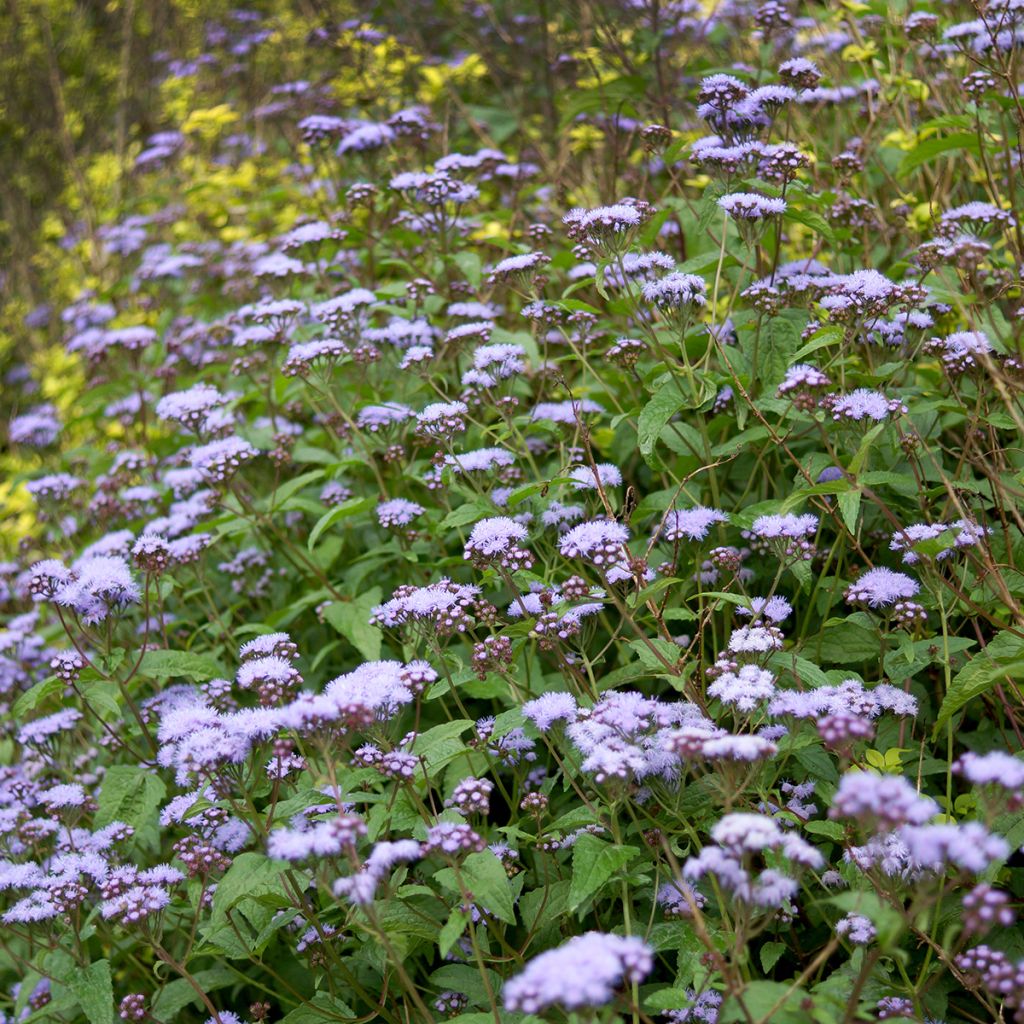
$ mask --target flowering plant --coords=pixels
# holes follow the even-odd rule
[[[1013,927],[1024,892],[1024,631],[1021,292],[1020,9],[1002,0],[910,12],[882,5],[622,3],[452,5],[414,1],[358,22],[318,14],[174,7],[187,30],[144,56],[160,100],[133,129],[127,101],[109,126],[117,190],[74,168],[30,263],[47,303],[29,311],[22,279],[5,280],[3,554],[0,570],[0,1009],[4,1021],[303,1024],[580,1021],[707,1022],[1009,1021],[1024,1003],[1024,942]]]

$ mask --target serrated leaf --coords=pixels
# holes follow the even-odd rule
[[[813,820],[805,823],[803,827],[808,834],[815,835],[820,835],[835,841],[842,841],[845,837],[845,830],[838,822],[823,820]]]
[[[616,871],[630,862],[639,852],[639,848],[628,846],[615,846],[593,835],[585,834],[578,838],[573,848],[572,871],[568,901],[569,912],[577,910],[585,901],[597,893]]]
[[[114,1018],[113,988],[109,961],[104,959],[92,963],[82,969],[71,972],[65,980],[66,985],[74,994],[85,1016],[91,1024],[113,1024]]]
[[[111,765],[105,773],[98,797],[98,806],[94,823],[95,827],[103,827],[115,821],[121,821],[133,827],[141,838],[149,838],[147,832],[151,830],[155,841],[157,826],[157,811],[166,794],[166,787],[162,779],[153,772],[136,765]]]
[[[356,1013],[343,1001],[326,991],[318,991],[310,998],[281,1018],[280,1024],[320,1024],[355,1019]]]
[[[769,941],[764,943],[759,952],[759,957],[763,970],[767,973],[771,972],[779,960],[786,951],[787,947],[784,943],[773,941]]]
[[[904,156],[897,173],[901,176],[906,175],[917,168],[942,156],[966,150],[976,155],[980,153],[979,141],[975,133],[962,132],[942,137],[933,137],[920,142]]]
[[[501,862],[493,852],[487,850],[468,855],[460,866],[459,872],[464,883],[473,894],[475,901],[500,920],[510,924],[515,924],[514,906],[509,878]]]
[[[379,604],[381,599],[381,589],[376,587],[352,601],[334,601],[327,605],[322,612],[324,620],[331,624],[368,662],[380,659],[383,633],[378,627],[371,625],[369,621],[373,608]]]
[[[438,943],[439,953],[442,958],[446,957],[462,935],[469,921],[469,915],[457,908],[452,911],[444,926],[442,927],[438,937]]]
[[[940,707],[935,728],[939,729],[956,713],[970,702],[1007,677],[1014,678],[1024,678],[1024,640],[1007,631],[1000,631],[990,643],[959,671],[953,679]]]
[[[181,651],[161,650],[154,650],[145,652],[138,671],[143,677],[159,678],[168,677],[173,678],[184,677],[196,682],[203,682],[225,675],[224,669],[212,655]]]
[[[493,508],[484,502],[467,502],[450,511],[438,525],[438,530],[451,529],[473,523],[494,514]]]
[[[66,684],[56,676],[52,676],[34,685],[19,696],[14,704],[11,713],[15,719],[19,719],[24,715],[33,710],[52,696],[63,694]]]
[[[365,497],[361,498],[351,498],[322,515],[311,531],[307,543],[307,550],[312,553],[318,541],[325,531],[338,522],[344,519],[368,510],[374,506],[374,499]]]

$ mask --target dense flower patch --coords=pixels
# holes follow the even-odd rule
[[[701,1022],[1008,1021],[1024,1002],[1024,941],[1014,924],[1024,892],[1024,629],[1020,174],[1024,117],[1017,78],[1024,14],[1007,1],[919,7],[684,2],[415,8],[420,26],[234,11],[206,22],[202,52],[151,53],[160,129],[136,140],[115,201],[99,195],[41,249],[52,301],[28,314],[5,374],[5,559],[0,566],[0,917],[4,1020],[423,1024],[590,1020]]]

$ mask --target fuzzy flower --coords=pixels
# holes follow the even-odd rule
[[[520,545],[527,538],[527,528],[520,523],[508,517],[500,516],[485,519],[476,523],[465,546],[464,557],[483,564],[496,563],[511,571],[528,568],[533,565],[533,556]]]
[[[599,568],[623,561],[624,546],[629,538],[628,528],[621,524],[611,520],[592,520],[580,524],[572,528],[563,535],[559,543],[559,549],[562,555],[568,558],[584,558]]]
[[[199,383],[184,391],[175,392],[165,396],[157,403],[156,414],[161,420],[171,420],[192,431],[199,431],[211,412],[222,407],[227,400],[216,387],[205,383]]]
[[[754,711],[759,702],[770,699],[775,693],[774,678],[771,672],[759,668],[755,665],[744,665],[735,672],[726,672],[717,677],[708,688],[708,694],[719,699],[725,704],[734,706],[742,712]]]
[[[779,395],[786,395],[793,391],[808,391],[829,386],[831,382],[828,376],[820,370],[810,364],[795,364],[786,371],[784,378],[777,390]]]
[[[719,198],[717,202],[719,207],[732,218],[749,221],[758,221],[773,216],[778,216],[784,213],[787,207],[785,200],[767,197],[759,194],[751,193],[730,193]]]
[[[876,936],[877,932],[871,921],[862,915],[850,913],[836,923],[835,930],[837,935],[848,940],[852,945],[861,946],[870,944]]]
[[[907,406],[899,399],[888,399],[882,392],[862,388],[845,395],[834,393],[825,396],[821,401],[822,406],[829,411],[835,421],[847,420],[857,422],[867,419],[880,422],[892,416],[907,412]]]
[[[642,293],[644,299],[665,313],[673,313],[684,310],[699,310],[707,304],[707,286],[704,280],[696,275],[674,272],[655,281],[649,282],[643,286]]]
[[[828,817],[853,819],[863,823],[876,823],[883,827],[895,827],[909,824],[922,825],[938,812],[938,806],[931,798],[920,796],[909,782],[901,776],[889,775],[878,775],[868,772],[848,771],[841,779]]]
[[[584,413],[604,413],[603,407],[590,399],[571,399],[561,402],[545,402],[539,403],[532,409],[530,417],[533,421],[544,420],[569,425],[575,425]]]
[[[376,508],[376,514],[380,525],[386,528],[393,528],[406,527],[417,517],[424,513],[424,507],[415,502],[402,498],[397,498],[379,503]]]
[[[920,584],[909,576],[883,567],[877,567],[864,573],[846,589],[844,596],[847,603],[863,603],[873,608],[884,607],[912,598],[920,591]]]
[[[190,453],[190,462],[192,467],[200,472],[206,480],[212,483],[220,483],[226,481],[243,465],[258,455],[259,451],[246,441],[240,438],[232,436],[193,448]]]
[[[603,488],[619,486],[623,483],[622,473],[615,465],[608,463],[598,463],[596,467],[582,466],[573,469],[568,475],[574,482],[574,489],[579,490],[597,490],[599,486]]]
[[[694,541],[705,540],[712,526],[717,523],[729,522],[728,514],[719,510],[702,506],[697,506],[690,509],[680,510],[669,510],[656,532],[656,536],[662,537],[666,540],[672,542],[685,538]]]
[[[507,467],[512,466],[515,460],[513,454],[505,449],[494,447],[488,447],[445,456],[445,464],[452,467],[453,472],[457,474],[469,472],[484,472],[492,470],[497,467]]]
[[[641,982],[653,968],[653,950],[640,939],[591,931],[571,939],[555,949],[543,953],[529,961],[524,970],[505,984],[503,994],[504,1007],[511,1012],[538,1013],[553,1005],[570,1011],[586,1007],[599,1007],[611,1002],[617,989],[627,983]]]
[[[996,751],[985,754],[967,752],[956,762],[955,769],[974,785],[982,786],[991,785],[997,786],[1016,796],[1024,796],[1024,760],[1002,751]]]
[[[542,733],[550,730],[557,721],[562,720],[571,725],[577,718],[579,711],[576,701],[571,694],[563,692],[550,692],[523,704],[521,709],[523,717],[531,721]]]
[[[502,260],[493,267],[489,276],[491,282],[506,280],[517,275],[529,275],[550,261],[550,257],[540,251],[508,257]]]
[[[372,433],[376,433],[415,416],[412,409],[399,403],[389,403],[382,405],[373,405],[365,406],[357,412],[356,421],[358,426]]]

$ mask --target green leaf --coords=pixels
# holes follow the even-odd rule
[[[933,161],[941,156],[964,150],[977,155],[981,152],[977,135],[973,133],[962,132],[942,137],[932,137],[920,143],[907,153],[901,162],[897,174],[905,175],[925,164]]]
[[[638,419],[638,442],[640,453],[650,465],[653,461],[651,456],[660,434],[671,418],[682,406],[684,397],[674,380],[667,380],[659,389],[643,408]]]
[[[880,648],[880,641],[877,632],[852,621],[844,620],[832,625],[836,620],[831,620],[822,630],[816,652],[822,661],[834,664],[852,664],[877,659]],[[812,640],[811,650],[815,650]]]
[[[959,671],[953,679],[940,707],[936,722],[936,731],[964,706],[1007,677],[1024,679],[1024,640],[1007,631],[1000,631],[990,643]]]
[[[468,914],[456,907],[451,913],[446,923],[441,929],[438,938],[439,953],[442,958],[447,956],[450,951],[462,936],[470,919]]]
[[[473,894],[475,902],[482,906],[500,920],[512,924],[516,922],[510,881],[503,865],[494,853],[488,850],[471,854],[462,862],[459,871],[465,885]]]
[[[820,835],[836,841],[842,841],[845,836],[845,830],[838,822],[822,820],[813,820],[805,823],[803,827],[806,832],[812,835]]]
[[[461,738],[462,733],[472,726],[473,722],[467,718],[439,724],[417,736],[412,748],[412,752],[423,759],[427,774],[431,777],[465,751],[466,744]]]
[[[196,682],[203,682],[226,675],[225,671],[212,655],[180,651],[162,650],[154,650],[145,652],[138,671],[142,676],[154,678],[175,677],[184,677]]]
[[[157,811],[166,794],[166,786],[158,775],[142,767],[133,765],[112,765],[106,770],[98,797],[98,808],[94,823],[95,827],[103,827],[115,821],[121,821],[136,829],[137,838],[155,844],[159,834]]]
[[[83,969],[73,971],[68,976],[65,983],[74,994],[85,1016],[91,1024],[113,1024],[114,1016],[113,991],[109,961],[105,959],[91,963]]]
[[[493,515],[494,511],[493,507],[483,502],[466,502],[451,511],[438,525],[439,530],[455,528],[477,522],[480,519]]]
[[[289,902],[282,881],[282,867],[263,853],[247,852],[238,855],[218,885],[214,894],[211,916],[211,927],[223,926],[228,923],[228,913],[242,901],[246,899],[271,895],[280,897],[283,905]]]
[[[773,941],[767,941],[760,949],[759,956],[762,968],[766,973],[770,973],[779,960],[786,951],[787,947],[784,943]]]
[[[356,515],[373,507],[375,503],[373,498],[365,497],[361,498],[352,498],[330,510],[321,517],[314,526],[307,541],[307,549],[312,554],[317,542],[326,530],[343,519]]]
[[[263,503],[268,511],[280,510],[291,496],[296,494],[309,484],[325,476],[325,469],[318,469],[306,472],[279,485],[270,497]]]
[[[376,587],[352,601],[336,601],[329,604],[323,611],[323,618],[332,626],[368,661],[377,661],[380,657],[383,633],[379,628],[369,623],[372,609],[381,602],[381,589]]]
[[[325,991],[318,991],[309,1000],[292,1010],[281,1019],[281,1024],[323,1024],[327,1022],[355,1019],[356,1014],[346,1003]]]
[[[640,851],[637,847],[612,845],[594,835],[583,834],[576,842],[573,848],[572,871],[568,902],[569,912],[577,910],[585,901],[597,893],[613,874],[632,860]]]
[[[52,696],[63,694],[66,684],[56,676],[52,676],[34,685],[20,696],[13,706],[11,713],[15,719],[19,719],[24,715],[33,710]]]
[[[740,1021],[770,1021],[774,1024],[789,1024],[794,1020],[793,1011],[797,1009],[805,994],[799,987],[790,991],[792,986],[788,983],[759,980],[748,983],[738,996],[729,997],[722,1005],[718,1017],[719,1024],[729,1024]]]
[[[674,414],[681,409],[698,408],[714,394],[714,387],[703,377],[695,377],[698,387],[696,394],[691,392],[688,384],[679,378],[666,375],[657,390],[641,411],[637,422],[638,443],[641,454],[649,464],[656,465],[656,460],[652,458],[655,446],[662,431],[668,424]]]
[[[842,519],[850,533],[855,535],[861,500],[861,492],[857,490],[851,490],[839,495],[838,503]]]
[[[677,988],[663,988],[646,997],[644,1004],[644,1009],[650,1011],[660,1011],[691,1008],[694,1003],[694,999],[685,989]]]
[[[185,978],[177,978],[160,989],[153,1002],[152,1011],[154,1018],[168,1024],[187,1006],[194,1003],[199,1004],[200,998],[194,987]],[[192,976],[206,994],[234,983],[239,977],[227,967],[220,966],[194,972]]]

